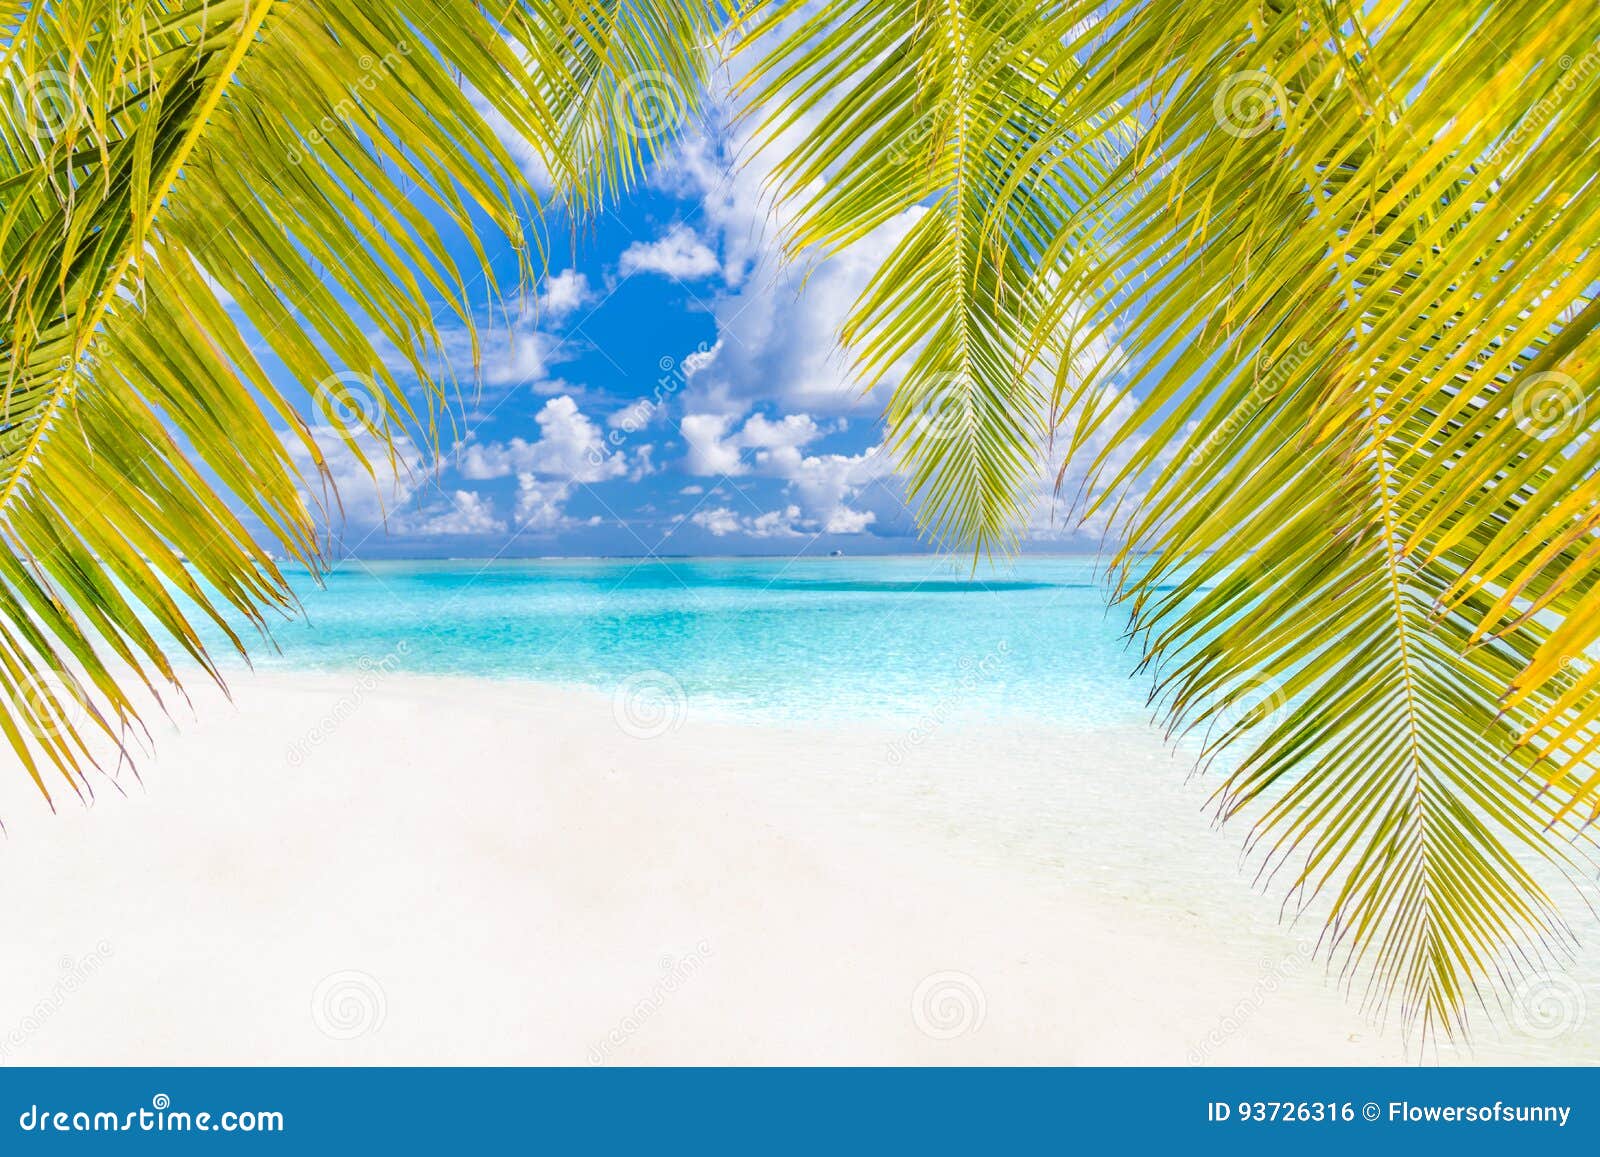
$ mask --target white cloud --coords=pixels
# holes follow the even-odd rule
[[[592,301],[594,296],[586,275],[576,269],[568,269],[558,274],[546,277],[541,289],[539,300],[544,315],[557,320]]]
[[[415,445],[404,435],[396,439],[394,458],[378,438],[364,430],[351,434],[356,450],[346,444],[337,429],[318,425],[310,430],[325,463],[326,475],[319,474],[311,453],[297,434],[286,430],[278,433],[305,484],[300,497],[328,527],[345,532],[373,526],[400,512],[429,469]]]
[[[405,532],[421,535],[464,535],[497,533],[506,530],[506,523],[495,515],[492,504],[476,491],[456,490],[447,502],[425,509],[406,521]]]
[[[501,331],[490,330],[480,335],[481,379],[489,385],[519,385],[535,383],[547,376],[555,343],[549,335],[539,331],[528,321],[520,321]],[[469,348],[467,363],[471,364]]]
[[[688,446],[685,467],[690,474],[735,476],[753,473],[783,480],[789,492],[798,498],[808,519],[831,533],[861,533],[877,521],[877,514],[851,505],[868,487],[895,474],[894,461],[877,446],[857,455],[826,454],[809,456],[803,449],[825,433],[810,414],[791,414],[775,420],[760,414],[751,415],[737,431],[728,415],[687,414],[680,427]],[[746,450],[753,451],[747,464]]]
[[[771,461],[798,458],[798,449],[821,436],[822,431],[808,414],[792,414],[775,421],[759,413],[750,416],[736,433],[730,433],[734,419],[727,415],[702,413],[685,415],[679,427],[688,445],[687,468],[689,473],[701,475],[740,475],[749,472],[742,453],[747,449],[754,450],[756,464],[765,466]]]
[[[832,258],[796,270],[786,259],[779,240],[792,219],[792,208],[775,202],[770,192],[771,164],[823,115],[817,110],[786,130],[772,149],[756,151],[749,133],[720,135],[701,131],[687,138],[668,177],[677,193],[700,198],[701,213],[723,254],[723,278],[729,290],[719,294],[712,308],[718,325],[719,354],[694,381],[692,409],[742,414],[758,401],[778,402],[783,409],[822,413],[846,412],[861,406],[863,389],[838,341],[838,333],[855,301],[876,271],[925,210],[919,206],[905,210]],[[899,378],[891,372],[886,387]]]
[[[737,533],[757,538],[800,537],[808,533],[801,509],[792,504],[783,509],[752,516],[741,516],[727,507],[719,507],[698,511],[689,518],[690,522],[701,527],[717,538]]]
[[[431,346],[418,357],[429,376],[439,380],[456,379],[463,383],[480,383],[496,387],[525,386],[536,392],[549,392],[548,370],[560,357],[560,341],[536,328],[533,319],[524,317],[515,319],[509,326],[494,324],[480,326],[477,333],[476,368],[474,364],[474,346],[472,334],[463,325],[441,326],[437,349]],[[416,372],[409,358],[380,335],[370,335],[386,367],[399,378]]]
[[[698,349],[684,356],[681,363],[681,368],[685,378],[692,378],[714,362],[721,349],[720,340],[708,348]]]
[[[739,532],[741,528],[741,521],[734,511],[725,507],[717,507],[698,511],[692,515],[690,521],[706,529],[713,535],[719,537]]]
[[[710,414],[688,414],[680,422],[680,430],[687,444],[686,468],[689,473],[697,475],[737,475],[745,471],[740,447],[724,440],[733,419],[729,416]]]
[[[772,511],[758,516],[751,520],[747,532],[757,538],[774,537],[800,537],[804,532],[795,526],[801,519],[801,509],[792,503],[781,511]]]
[[[530,473],[520,473],[518,477],[518,487],[514,517],[519,526],[534,530],[546,530],[555,529],[565,524],[564,504],[571,495],[572,483],[553,480],[540,480]]]
[[[652,242],[635,242],[622,253],[619,263],[620,272],[625,276],[651,272],[681,280],[697,280],[718,272],[720,265],[717,257],[693,229],[680,223],[672,226],[664,236]]]
[[[857,455],[829,454],[775,458],[776,474],[788,481],[788,488],[828,533],[843,534],[863,533],[879,520],[877,513],[869,509],[859,509],[864,497],[882,508],[887,520],[905,513],[897,492],[875,484],[893,477],[896,468],[891,456],[877,446]]]
[[[565,395],[548,400],[536,416],[541,436],[533,442],[518,437],[509,441],[467,445],[459,454],[460,473],[468,479],[487,479],[524,474],[551,477],[570,482],[593,483],[627,475],[630,469],[624,454],[609,448],[599,428],[579,409],[572,397]],[[645,467],[649,464],[649,452],[641,450]]]
[[[740,436],[741,444],[763,451],[781,451],[792,450],[805,445],[819,437],[822,432],[812,418],[806,414],[790,414],[774,422],[758,412],[751,416],[746,422]]]
[[[846,535],[864,533],[872,523],[876,522],[876,514],[871,511],[859,511],[846,508],[841,508],[833,512],[824,525],[824,532],[831,534]]]

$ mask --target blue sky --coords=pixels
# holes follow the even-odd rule
[[[510,557],[570,555],[873,553],[923,550],[895,462],[881,448],[885,387],[867,396],[835,339],[849,305],[919,211],[913,209],[832,259],[800,270],[784,263],[777,247],[778,220],[765,193],[761,163],[733,164],[734,143],[697,129],[626,203],[573,231],[560,219],[549,221],[549,273],[537,284],[538,308],[510,316],[486,311],[480,329],[482,360],[475,388],[464,328],[445,328],[447,359],[464,386],[454,425],[441,430],[441,454],[406,445],[406,470],[375,487],[346,453],[329,454],[344,513],[335,518],[345,553],[365,557]],[[1042,468],[1041,503],[1030,545],[1034,549],[1091,549],[1097,540],[1053,524]],[[515,266],[501,241],[492,262],[501,271]]]

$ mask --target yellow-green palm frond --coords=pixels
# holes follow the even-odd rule
[[[560,54],[547,60],[529,53],[544,106],[554,111],[559,129],[560,170],[551,175],[579,213],[598,212],[627,192],[697,118],[711,72],[719,56],[719,39],[737,17],[737,0],[538,0],[533,6],[541,28],[558,27],[565,33],[554,43]],[[536,37],[534,48],[546,41]]]
[[[829,257],[904,213],[914,219],[854,308],[841,335],[869,389],[893,375],[899,378],[887,407],[887,444],[903,459],[922,522],[935,536],[977,549],[1012,545],[1038,475],[1047,434],[1048,383],[1029,344],[1041,284],[1071,284],[1071,270],[1040,262],[1052,243],[1084,236],[1084,211],[1103,181],[1102,117],[1072,123],[1056,116],[1077,72],[1049,53],[1072,27],[1065,5],[1021,5],[993,0],[851,0],[827,4],[811,15],[798,1],[769,4],[753,16],[741,50],[759,53],[743,85],[762,146],[777,154],[772,180],[787,215],[785,244],[791,253]]]
[[[499,26],[474,2],[407,0],[391,4],[125,0],[120,2],[13,6],[0,51],[10,98],[0,108],[0,260],[6,272],[7,315],[0,341],[0,686],[10,703],[0,727],[43,791],[52,764],[76,792],[87,791],[90,735],[98,729],[119,740],[136,714],[130,683],[156,691],[176,678],[168,650],[177,647],[214,672],[191,619],[198,608],[243,649],[229,622],[255,622],[290,599],[278,567],[232,511],[247,510],[301,563],[319,563],[316,525],[280,427],[322,468],[317,426],[360,455],[374,444],[390,455],[408,428],[427,436],[439,410],[437,388],[417,414],[376,344],[392,344],[420,380],[442,315],[471,328],[474,282],[449,255],[448,231],[471,235],[480,214],[514,241],[528,271],[536,258],[522,225],[534,193],[475,103],[481,98],[529,145],[558,158],[559,124],[526,95],[537,88]],[[316,399],[312,418],[262,367],[266,350]]]
[[[1538,591],[1553,612],[1561,596],[1548,570],[1504,612],[1506,541],[1547,516],[1578,473],[1562,449],[1517,433],[1508,383],[1581,340],[1595,227],[1575,198],[1588,181],[1576,131],[1594,94],[1529,133],[1560,59],[1594,48],[1596,17],[1576,8],[1530,2],[1505,9],[1397,3],[1362,9],[1270,2],[1229,17],[1208,9],[1128,3],[1102,8],[1074,98],[1080,118],[1113,107],[1138,108],[1146,130],[1109,181],[1098,240],[1106,254],[1084,329],[1113,333],[1134,358],[1126,408],[1098,405],[1095,382],[1062,390],[1068,462],[1080,458],[1131,526],[1119,578],[1175,727],[1204,726],[1207,756],[1227,750],[1234,767],[1218,793],[1224,815],[1254,814],[1252,841],[1297,901],[1327,914],[1329,939],[1380,1006],[1394,999],[1413,1023],[1452,1032],[1491,983],[1565,937],[1537,862],[1569,867],[1575,764],[1551,777],[1520,739],[1551,709],[1576,726],[1586,713],[1570,676],[1504,711],[1502,697],[1561,634],[1559,614],[1521,614]],[[1495,171],[1489,157],[1516,136],[1528,155]],[[1560,536],[1518,542],[1526,559]],[[1547,567],[1577,558],[1570,545],[1550,552]],[[1076,309],[1059,294],[1046,321]]]

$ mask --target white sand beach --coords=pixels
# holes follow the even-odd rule
[[[157,735],[160,753],[85,809],[70,801],[53,817],[17,771],[4,775],[3,902],[9,923],[0,1004],[0,1059],[9,1064],[659,1064],[663,1063],[1106,1064],[1374,1063],[1405,1060],[1400,1039],[1376,1032],[1305,954],[1311,932],[1282,928],[1274,899],[1252,891],[1235,858],[1238,835],[1208,831],[1203,798],[1153,736],[941,727],[910,741],[883,728],[813,733],[686,718],[677,729],[643,740],[620,729],[609,696],[538,685],[443,678],[240,674],[231,706],[210,693]],[[1139,822],[1106,821],[1134,808]]]

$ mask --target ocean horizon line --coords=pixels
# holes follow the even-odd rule
[[[515,555],[406,555],[354,556],[328,560],[330,568],[355,563],[366,565],[381,563],[477,563],[676,561],[815,561],[896,559],[965,560],[971,557],[966,553],[927,551],[895,551],[834,554],[822,553],[780,554],[747,553],[743,554],[701,554],[691,553]],[[1026,551],[989,560],[1000,563],[1026,559],[1097,559],[1112,554],[1112,550],[1080,551]],[[1140,555],[1156,553],[1151,551],[1136,551]],[[280,558],[278,562],[292,561]]]

